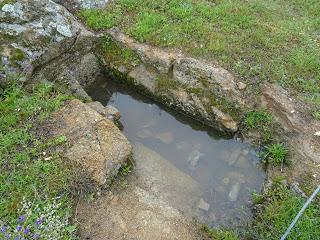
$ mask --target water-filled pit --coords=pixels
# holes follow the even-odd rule
[[[111,105],[117,108],[121,113],[121,121],[124,133],[132,144],[134,148],[134,157],[136,156],[135,151],[142,144],[160,155],[185,175],[189,176],[198,184],[200,193],[189,195],[198,199],[192,206],[174,206],[180,210],[191,209],[187,214],[191,215],[199,220],[212,226],[238,223],[251,217],[250,204],[251,197],[253,192],[259,192],[266,175],[260,166],[256,149],[248,144],[233,138],[229,138],[216,131],[182,115],[172,111],[160,105],[133,91],[114,83],[109,80],[104,79],[99,83],[95,84],[87,90],[91,97],[105,105]],[[178,181],[170,183],[174,188]],[[180,191],[174,193],[178,199]],[[160,169],[152,169],[157,172]],[[180,182],[178,187],[184,184]]]

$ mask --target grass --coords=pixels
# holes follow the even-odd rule
[[[275,181],[272,187],[263,195],[264,201],[264,209],[256,218],[251,226],[247,230],[248,239],[253,239],[276,240],[280,238],[302,207],[306,199],[296,195],[278,180]],[[316,240],[320,235],[320,210],[319,199],[318,199],[308,207],[291,232],[287,239],[292,240],[296,239],[303,240]]]
[[[276,82],[292,90],[292,92],[308,102],[312,108],[312,112],[317,112],[320,108],[319,94],[320,90],[320,42],[318,33],[320,24],[320,2],[316,0],[288,0],[284,1],[276,0],[225,0],[211,1],[201,0],[197,1],[191,0],[118,0],[110,3],[106,9],[81,11],[80,16],[86,21],[88,25],[96,30],[104,30],[111,27],[116,26],[139,41],[163,47],[178,48],[196,57],[204,57],[218,60],[222,66],[230,70],[239,78],[255,87],[265,81]]]
[[[49,84],[41,84],[35,87],[32,93],[28,93],[19,85],[13,84],[5,89],[4,93],[0,98],[0,165],[0,221],[10,224],[14,224],[17,218],[17,213],[23,199],[41,206],[54,197],[60,196],[63,203],[62,210],[58,212],[61,217],[71,212],[72,200],[70,190],[74,184],[72,170],[62,160],[57,152],[52,150],[66,142],[66,138],[62,136],[56,139],[49,140],[34,131],[37,127],[51,112],[58,109],[68,97],[60,94]],[[64,232],[65,239],[73,239],[73,232]]]
[[[244,127],[244,132],[248,131],[253,130],[259,131],[259,133],[261,136],[262,142],[263,144],[268,143],[269,143],[273,140],[274,136],[273,129],[273,118],[271,114],[265,110],[263,109],[254,110],[247,113],[243,121]]]
[[[237,235],[234,232],[226,230],[217,229],[211,228],[206,225],[202,225],[201,227],[201,231],[205,233],[208,238],[215,240],[237,240],[239,239]]]
[[[264,152],[264,156],[263,158],[268,161],[267,162],[272,164],[275,165],[279,165],[285,163],[287,163],[286,158],[288,151],[282,143],[273,143],[275,144],[270,144],[270,145],[266,147],[266,151]]]

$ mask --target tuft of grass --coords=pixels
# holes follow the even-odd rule
[[[45,119],[51,112],[56,110],[62,105],[64,101],[70,98],[55,91],[53,85],[49,84],[41,84],[35,87],[32,93],[28,93],[19,85],[13,84],[6,88],[0,101],[0,168],[0,218],[2,222],[10,225],[14,225],[17,218],[18,209],[21,208],[20,203],[25,199],[35,205],[39,204],[43,205],[50,199],[60,196],[62,204],[62,209],[59,213],[61,217],[72,208],[72,199],[70,189],[72,189],[73,175],[71,168],[67,166],[62,160],[58,152],[54,151],[55,147],[66,142],[66,138],[62,136],[56,139],[49,140],[44,136],[38,134],[34,131],[39,125],[41,120]],[[69,233],[67,229],[62,233],[66,239],[73,239],[73,231]]]
[[[263,129],[271,125],[273,119],[271,114],[264,110],[256,110],[248,113],[245,118],[244,122],[246,129]]]
[[[275,144],[270,144],[270,145],[266,147],[266,150],[263,155],[264,160],[265,160],[269,163],[276,165],[279,165],[284,163],[288,163],[288,161],[286,161],[286,158],[288,151],[284,145],[285,144],[279,143],[273,143]]]
[[[306,200],[303,198],[295,194],[279,181],[275,181],[273,185],[264,195],[265,202],[263,211],[257,215],[253,223],[247,230],[246,237],[251,239],[277,240],[282,236],[296,215],[300,210]],[[287,239],[290,240],[298,239],[305,240],[316,240],[320,235],[320,206],[318,202],[313,202],[306,210],[293,229]]]
[[[237,235],[233,232],[228,230],[224,230],[211,228],[206,225],[201,225],[200,230],[205,233],[205,235],[209,237],[210,239],[217,240],[237,240],[239,239]]]
[[[238,77],[244,79],[254,87],[265,81],[277,82],[290,89],[293,93],[306,100],[311,105],[313,110],[319,109],[320,104],[314,96],[319,96],[320,68],[320,47],[318,34],[320,19],[320,2],[316,0],[289,0],[285,1],[273,0],[225,0],[213,1],[201,0],[197,1],[189,0],[117,0],[111,2],[106,9],[98,10],[83,10],[80,14],[90,27],[100,31],[115,26],[140,41],[162,47],[177,48],[194,56],[217,60],[225,68],[230,70]]]

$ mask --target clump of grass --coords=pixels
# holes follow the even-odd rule
[[[284,145],[285,144],[279,143],[275,143],[267,146],[265,151],[263,154],[263,159],[267,161],[267,163],[270,163],[274,165],[278,165],[286,163],[288,163],[288,161],[286,161],[286,158],[288,151]]]
[[[224,230],[211,228],[206,225],[201,225],[201,231],[203,231],[206,235],[208,237],[211,239],[216,240],[237,240],[239,239],[237,235],[233,232],[228,230]]]
[[[70,194],[70,189],[72,189],[73,175],[71,169],[63,162],[58,153],[54,150],[55,146],[66,143],[66,139],[62,136],[56,139],[48,140],[45,137],[35,133],[34,130],[39,124],[40,120],[44,119],[53,111],[58,109],[68,97],[56,92],[52,84],[41,84],[35,87],[32,93],[28,93],[20,86],[16,84],[12,84],[6,88],[0,101],[0,168],[0,218],[2,223],[10,225],[14,225],[17,218],[18,210],[21,206],[20,203],[25,199],[30,202],[42,205],[46,203],[49,197],[50,199],[61,195],[62,209],[59,213],[62,219],[66,211],[72,207],[72,198]],[[66,238],[73,239],[73,232],[64,231],[60,233]]]
[[[251,239],[277,240],[282,236],[291,222],[302,207],[306,200],[303,198],[295,194],[286,186],[279,181],[275,181],[272,187],[264,193],[264,208],[256,217],[253,223],[247,230],[245,236]],[[317,239],[320,235],[320,205],[315,202],[314,201],[306,210],[293,229],[288,237],[289,240],[299,239],[303,240],[312,239]]]
[[[264,129],[268,127],[269,127],[272,122],[273,119],[271,114],[264,110],[256,110],[248,113],[245,118],[244,122],[246,129]]]

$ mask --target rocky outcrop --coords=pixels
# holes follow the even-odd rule
[[[93,180],[99,185],[105,184],[107,179],[110,179],[117,174],[118,170],[128,159],[130,157],[132,148],[125,136],[121,132],[113,123],[88,105],[78,100],[72,100],[65,105],[62,109],[57,112],[53,113],[45,125],[45,129],[49,132],[49,136],[55,138],[55,137],[64,136],[67,138],[69,146],[63,154],[66,159],[72,163],[76,163],[86,170],[91,175]]]
[[[109,0],[52,0],[55,2],[62,5],[72,12],[77,11],[81,9],[86,9],[101,8],[105,7]]]
[[[131,38],[114,28],[108,31],[107,44],[108,46],[100,53],[105,65],[116,77],[121,78],[141,88],[143,92],[166,105],[175,109],[220,130],[231,132],[235,132],[238,128],[237,123],[241,114],[239,112],[235,113],[230,109],[238,109],[246,105],[239,86],[241,85],[236,80],[228,71],[214,64],[186,57],[182,53],[162,49],[140,43]]]
[[[0,34],[1,38],[0,43],[1,59],[0,76],[2,88],[6,85],[6,76],[11,74],[31,76],[34,80],[49,81],[58,81],[70,88],[72,93],[82,96],[87,96],[80,86],[85,84],[93,79],[100,71],[97,59],[92,53],[96,40],[96,36],[84,28],[76,19],[72,14],[63,7],[50,0],[39,1],[33,0],[22,0],[10,4],[6,4],[1,8],[0,15]]]

